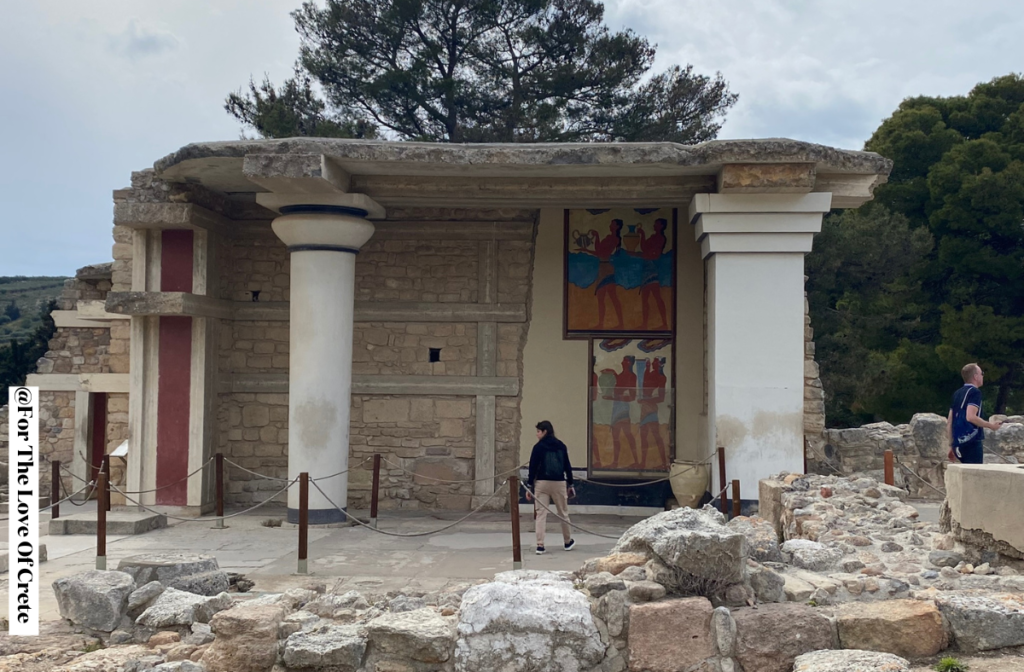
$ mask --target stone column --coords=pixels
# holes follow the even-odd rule
[[[327,476],[347,469],[349,460],[349,431],[352,376],[355,258],[360,248],[373,235],[374,227],[366,218],[367,210],[343,206],[302,204],[280,206],[281,215],[272,224],[274,232],[288,247],[291,253],[290,310],[289,428],[288,463],[289,479],[307,471],[312,478]],[[309,522],[315,524],[341,522],[344,518],[315,487],[310,487]],[[348,477],[344,474],[321,482],[320,486],[333,503],[344,508],[347,504]],[[291,523],[298,520],[298,487],[293,487],[288,494],[288,518]]]
[[[697,194],[690,206],[690,217],[706,263],[708,425],[707,445],[710,451],[721,445],[725,450],[727,479],[740,479],[742,499],[756,500],[759,480],[781,470],[800,473],[803,469],[804,347],[804,255],[810,251],[814,233],[820,231],[822,214],[830,209],[831,193],[813,193],[800,195],[760,194],[755,195]]]

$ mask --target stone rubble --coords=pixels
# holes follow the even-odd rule
[[[140,586],[125,572],[86,572],[54,583],[58,597],[82,593],[102,610],[62,609],[62,615],[80,628],[99,633],[108,649],[78,657],[65,668],[72,672],[164,670],[214,672],[245,669],[266,672],[535,672],[899,672],[909,670],[907,660],[921,660],[953,648],[967,653],[1024,645],[1024,577],[1006,563],[969,565],[958,542],[919,518],[903,492],[870,479],[782,474],[761,483],[762,517],[739,517],[729,522],[714,509],[678,509],[653,516],[627,530],[609,556],[587,560],[577,572],[514,571],[497,574],[492,581],[454,585],[437,592],[369,594],[312,584],[280,593],[199,595],[154,580]]]

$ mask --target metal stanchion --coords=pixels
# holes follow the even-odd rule
[[[106,473],[101,469],[98,475],[97,490],[98,497],[97,506],[97,533],[96,566],[96,570],[106,570],[106,520],[107,506],[109,502],[108,478]]]
[[[110,478],[110,455],[105,455],[102,460],[101,466],[101,470],[105,475],[105,480],[108,489],[107,491],[105,503],[105,509],[108,513],[111,509],[111,506],[109,490]]]
[[[724,446],[719,446],[717,450],[718,454],[719,469],[720,475],[720,490],[723,491],[727,488],[726,472]],[[726,500],[723,492],[720,496],[720,511],[724,514],[728,515]]]
[[[371,525],[375,530],[377,527],[379,494],[380,480],[381,454],[375,454],[373,461],[373,473],[371,499],[370,520]]]
[[[308,574],[308,562],[307,558],[308,544],[308,510],[309,488],[309,477],[308,472],[303,472],[299,474],[299,509],[298,532],[298,559],[297,574]]]
[[[740,480],[732,480],[732,514],[733,518],[741,516]]]
[[[884,454],[884,483],[891,486],[895,485],[894,474],[894,456],[892,450],[886,450]]]
[[[217,518],[215,526],[216,529],[224,529],[224,483],[223,460],[223,454],[219,452],[215,456],[215,477],[216,485],[215,489],[216,499],[216,514]]]
[[[513,569],[518,570],[522,568],[522,555],[520,533],[519,500],[519,482],[516,476],[509,477],[509,490],[512,532]]]
[[[55,520],[59,518],[59,514],[60,488],[60,460],[55,460],[51,462],[51,490],[50,494],[51,514],[51,519]]]

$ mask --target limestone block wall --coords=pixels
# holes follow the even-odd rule
[[[827,475],[839,470],[845,475],[860,473],[881,480],[884,474],[884,452],[891,449],[897,461],[912,472],[907,472],[897,464],[894,469],[895,484],[907,489],[914,498],[942,499],[941,491],[945,489],[945,471],[949,463],[947,457],[949,447],[945,431],[946,418],[935,414],[915,414],[910,423],[894,426],[885,422],[868,424],[858,428],[825,430],[822,455],[813,459],[809,452],[808,471]],[[999,431],[986,433],[985,447],[988,452],[985,457],[986,463],[1001,463],[1004,459],[1013,462],[1024,462],[1024,416],[992,416],[1007,422]]]
[[[378,232],[356,257],[357,321],[354,326],[353,375],[385,382],[392,376],[397,384],[412,377],[437,377],[440,384],[472,387],[472,378],[484,376],[522,381],[522,350],[528,323],[450,319],[447,310],[499,303],[526,311],[534,243],[532,212],[404,211],[402,221],[377,223]],[[249,234],[221,241],[219,297],[269,318],[224,320],[218,347],[219,390],[215,448],[246,469],[278,478],[287,476],[289,327],[288,312],[290,262],[285,246],[270,234],[269,221],[251,224]],[[352,398],[349,507],[364,508],[369,505],[372,455],[379,452],[385,459],[381,508],[470,509],[474,494],[473,483],[449,484],[443,481],[473,480],[478,447],[477,404],[493,405],[493,433],[482,430],[485,441],[493,441],[495,473],[509,472],[517,461],[520,420],[519,396],[480,397],[474,392],[447,394],[360,394],[357,389]],[[261,480],[242,469],[228,467],[227,503],[246,506],[273,496],[280,487],[279,481]],[[384,316],[390,303],[400,307],[407,319],[359,321],[359,306],[379,306]],[[514,240],[504,231],[489,240],[487,231],[514,226]],[[430,361],[433,349],[439,361]]]
[[[804,398],[804,452],[809,465],[824,453],[826,420],[824,401],[825,397],[818,365],[815,360],[815,347],[808,303],[805,291],[805,343]]]

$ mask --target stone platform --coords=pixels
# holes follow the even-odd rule
[[[143,511],[128,510],[116,511],[107,512],[106,524],[108,536],[115,535],[137,535],[168,526],[166,516]],[[91,511],[59,518],[49,522],[49,535],[95,535],[97,530],[97,517],[95,511]]]
[[[0,574],[6,573],[9,569],[9,553],[6,549],[0,552]],[[46,544],[39,544],[39,559],[40,563],[48,561]]]

